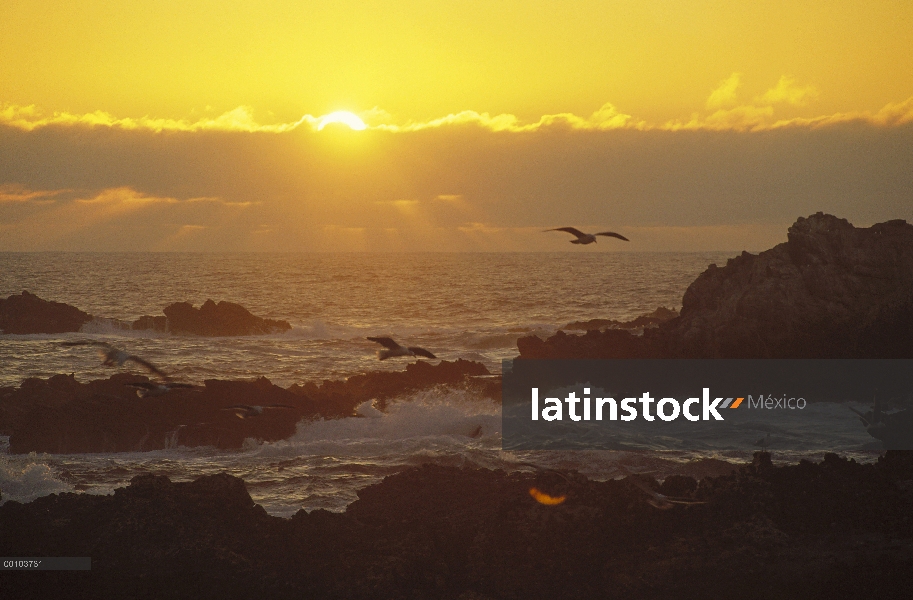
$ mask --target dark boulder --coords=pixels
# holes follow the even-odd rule
[[[84,324],[92,320],[92,316],[68,304],[45,300],[24,290],[21,295],[12,295],[5,299],[0,299],[0,332],[8,334],[47,334],[73,332],[79,331]]]
[[[108,379],[80,383],[71,375],[57,375],[47,379],[27,378],[16,388],[0,388],[0,435],[10,435],[9,452],[16,454],[32,452],[65,453],[146,451],[179,446],[214,446],[220,448],[241,448],[246,439],[273,441],[290,438],[302,419],[351,417],[357,406],[366,400],[377,399],[382,409],[388,399],[437,386],[461,387],[487,398],[500,398],[500,380],[474,377],[489,374],[483,364],[460,360],[454,362],[442,361],[436,365],[424,362],[410,364],[403,372],[375,372],[354,376],[344,381],[325,381],[320,385],[308,383],[283,389],[263,377],[252,381],[207,380],[196,389],[174,389],[163,395],[140,398],[129,384],[149,381],[147,377],[125,373],[116,374]],[[289,407],[266,410],[256,417],[239,418],[236,411],[227,408],[236,405],[260,406],[281,405]]]
[[[299,511],[289,520],[269,516],[252,500],[243,481],[224,473],[178,483],[154,474],[140,475],[110,496],[68,493],[41,497],[27,504],[8,502],[0,507],[0,553],[4,556],[91,556],[91,572],[0,572],[0,583],[6,597],[131,598],[250,598],[443,599],[546,598],[558,600],[609,598],[906,598],[913,575],[912,463],[907,456],[889,452],[876,464],[861,464],[830,454],[821,461],[778,466],[763,457],[729,475],[705,478],[669,477],[662,485],[643,474],[624,480],[592,481],[576,472],[535,474],[430,465],[408,469],[366,488],[344,513]],[[646,488],[700,502],[659,509],[649,503]],[[567,498],[556,507],[536,503],[529,491],[533,486]]]
[[[621,330],[591,331],[584,336],[567,336],[561,332],[545,341],[532,337],[518,339],[521,358],[913,358],[913,225],[897,219],[862,229],[832,215],[820,213],[799,220],[788,230],[788,241],[755,256],[744,251],[721,268],[711,264],[686,290],[680,315],[636,336]]]
[[[191,334],[205,336],[236,336],[272,334],[290,330],[291,326],[287,321],[267,319],[255,316],[241,305],[224,301],[218,303],[208,300],[198,309],[187,302],[181,302],[170,305],[163,310],[167,319],[168,330],[172,333],[181,334]]]
[[[585,331],[609,329],[635,329],[651,327],[655,327],[662,323],[677,317],[680,314],[676,310],[663,307],[658,307],[655,311],[639,316],[634,319],[627,321],[620,321],[612,319],[593,319],[586,321],[575,321],[567,324],[560,329],[565,330],[580,330]]]

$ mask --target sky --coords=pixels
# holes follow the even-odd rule
[[[0,251],[66,250],[251,251],[462,251],[762,250],[785,240],[787,228],[798,217],[824,210],[863,226],[890,219],[913,219],[913,3],[902,1],[723,2],[639,0],[368,2],[99,1],[70,2],[6,0],[0,22]],[[622,232],[631,243],[606,238],[586,248],[570,245],[568,234],[541,230],[563,226]],[[360,131],[325,117],[341,110]]]

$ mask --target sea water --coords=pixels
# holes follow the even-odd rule
[[[161,315],[164,306],[184,300],[198,306],[208,299],[239,303],[258,316],[289,321],[293,329],[276,335],[218,338],[168,335],[160,332],[123,330],[111,322],[91,323],[78,333],[46,335],[0,335],[0,386],[18,386],[23,379],[73,373],[79,382],[109,377],[115,370],[102,366],[92,348],[60,346],[62,340],[101,339],[151,361],[178,381],[201,383],[207,379],[244,379],[264,376],[279,385],[343,378],[372,370],[403,370],[406,359],[376,360],[376,346],[365,337],[389,335],[404,344],[422,346],[446,361],[461,358],[480,362],[498,374],[503,359],[517,356],[516,339],[528,335],[549,336],[569,322],[599,319],[629,320],[662,306],[679,309],[685,288],[711,263],[723,264],[732,253],[598,253],[585,250],[570,253],[270,254],[114,253],[0,253],[0,298],[26,290],[43,298],[69,304],[98,317],[130,322],[143,315]],[[499,404],[464,392],[434,390],[398,398],[368,417],[303,422],[290,439],[267,444],[250,439],[243,449],[181,448],[138,453],[9,456],[0,437],[0,490],[3,500],[25,501],[56,492],[109,493],[140,473],[156,473],[178,481],[223,471],[244,478],[253,499],[274,515],[289,516],[301,508],[342,510],[355,499],[358,490],[408,466],[427,463],[513,469],[518,461],[578,471],[598,479],[639,471],[661,476],[683,460],[702,458],[738,462],[750,457],[752,447],[725,455],[646,448],[642,452],[577,451],[501,452]],[[829,431],[839,432],[841,451],[861,460],[872,460],[880,449],[843,405],[824,405],[814,439],[802,452],[782,455],[781,459],[814,458],[835,447]],[[750,425],[738,434],[747,439],[763,436],[764,424]]]

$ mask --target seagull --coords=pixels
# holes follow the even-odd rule
[[[81,340],[72,342],[62,342],[61,345],[66,346],[82,346],[87,345],[100,346],[99,352],[102,358],[102,364],[105,366],[123,366],[125,362],[130,361],[134,362],[144,367],[152,373],[160,377],[167,382],[170,381],[170,377],[162,371],[147,361],[137,356],[128,353],[106,342],[90,340]]]
[[[761,438],[754,442],[754,446],[760,446],[762,449],[762,451],[766,451],[766,450],[770,444],[771,439],[770,438],[770,433],[768,432],[766,436]]]
[[[676,498],[664,495],[653,490],[642,481],[628,477],[628,481],[651,497],[646,502],[656,508],[662,510],[667,510],[673,508],[675,504],[693,505],[696,504],[705,504],[707,502]]]
[[[419,347],[405,347],[401,346],[391,338],[387,337],[367,337],[367,339],[382,345],[385,349],[377,351],[377,356],[381,361],[391,357],[406,356],[418,356],[436,359],[437,357],[427,350]]]
[[[620,234],[613,232],[601,232],[593,234],[584,233],[572,227],[563,227],[552,229],[544,230],[544,232],[553,231],[563,231],[573,234],[578,239],[570,240],[570,243],[575,244],[582,244],[584,245],[597,242],[596,236],[600,236],[613,237],[625,241],[631,241]]]
[[[168,381],[160,384],[149,382],[143,382],[127,383],[125,385],[136,389],[137,396],[141,398],[161,396],[166,394],[173,389],[183,389],[198,392],[203,391],[197,386],[191,384],[172,382]]]
[[[236,415],[241,419],[257,417],[263,414],[264,410],[278,408],[291,409],[295,408],[293,406],[278,404],[262,406],[254,406],[241,404],[223,408],[222,410],[234,410]]]

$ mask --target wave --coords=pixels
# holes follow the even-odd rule
[[[72,486],[60,479],[52,468],[40,460],[34,452],[24,457],[13,457],[6,454],[0,454],[0,503],[4,503],[10,500],[25,503],[39,497],[60,492],[72,491]],[[4,450],[9,440],[3,439]]]
[[[343,457],[398,454],[405,455],[431,447],[459,452],[469,446],[500,446],[501,424],[500,406],[489,400],[476,398],[464,391],[454,390],[430,390],[391,402],[382,409],[370,402],[363,403],[358,409],[358,416],[341,419],[332,419],[300,422],[294,436],[287,440],[260,445],[259,451],[261,455],[287,456],[301,454]]]

